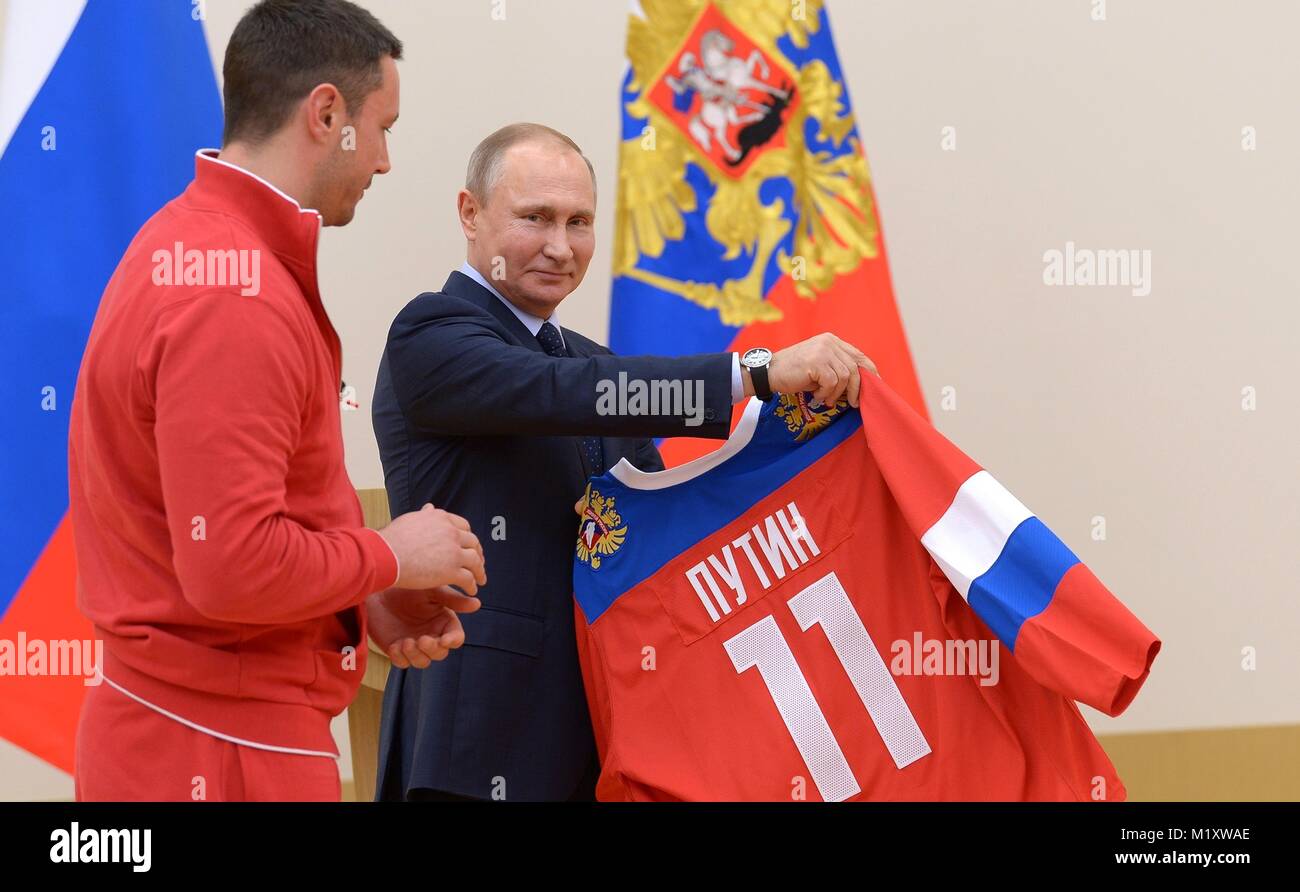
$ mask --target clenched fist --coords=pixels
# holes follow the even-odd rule
[[[845,395],[854,408],[859,405],[860,368],[864,368],[874,374],[879,374],[874,363],[860,350],[830,333],[823,333],[774,353],[768,368],[768,381],[770,390],[775,393],[793,393],[811,391],[815,400],[827,405],[832,405]],[[742,369],[746,395],[753,395],[753,388],[747,369]]]
[[[425,504],[420,510],[403,514],[378,532],[393,549],[399,564],[399,575],[394,588],[422,590],[454,585],[470,596],[476,595],[479,585],[486,584],[483,549],[464,518]]]

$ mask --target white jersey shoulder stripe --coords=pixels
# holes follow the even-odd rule
[[[962,484],[945,513],[922,537],[921,542],[963,597],[968,599],[972,582],[990,569],[1004,549],[1012,532],[1034,514],[986,471],[981,469]]]

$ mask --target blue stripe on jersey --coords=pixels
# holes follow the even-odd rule
[[[591,481],[592,489],[607,497],[612,497],[627,533],[619,550],[602,558],[598,571],[575,557],[574,593],[589,624],[595,621],[620,596],[654,574],[667,563],[739,517],[862,429],[861,414],[851,407],[832,418],[829,425],[803,444],[795,441],[784,421],[774,415],[777,398],[765,403],[750,442],[724,462],[684,482],[655,491],[628,487],[608,473]]]
[[[967,602],[1010,650],[1014,651],[1019,632],[1024,622],[1046,609],[1065,573],[1080,561],[1074,553],[1036,517],[1032,516],[1025,520],[1012,532],[998,558],[988,570],[971,583]]]

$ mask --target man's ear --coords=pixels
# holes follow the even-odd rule
[[[306,107],[309,131],[314,139],[321,140],[331,137],[341,129],[346,120],[346,106],[340,92],[333,84],[326,83],[317,86],[306,99]]]
[[[467,240],[474,241],[477,231],[477,222],[481,207],[476,197],[469,190],[462,188],[459,192],[457,198],[458,215]]]

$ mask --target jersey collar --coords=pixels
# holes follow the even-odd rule
[[[689,481],[724,463],[746,447],[753,438],[764,404],[761,400],[751,397],[738,424],[726,442],[717,450],[683,465],[657,472],[646,472],[634,467],[625,456],[608,472],[624,485],[632,489],[647,490],[660,490]]]

